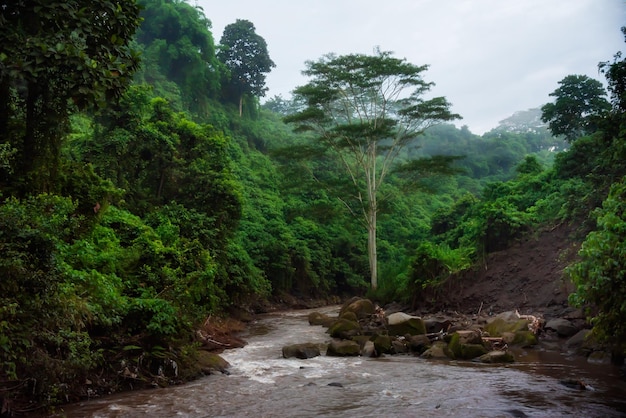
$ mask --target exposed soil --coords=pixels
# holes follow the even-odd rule
[[[506,250],[488,254],[481,267],[452,278],[435,294],[427,294],[419,305],[419,309],[428,311],[439,310],[450,310],[466,314],[475,313],[498,313],[517,309],[521,313],[537,313],[551,317],[562,316],[572,309],[567,302],[568,296],[575,288],[564,274],[564,269],[576,259],[580,241],[573,240],[574,227],[563,225],[550,229],[546,229],[524,238]]]

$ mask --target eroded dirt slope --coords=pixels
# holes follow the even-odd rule
[[[479,309],[483,312],[499,312],[518,309],[520,313],[547,313],[556,316],[569,310],[567,298],[574,288],[570,281],[563,274],[565,267],[575,260],[580,244],[572,239],[574,228],[566,226],[560,226],[555,228],[539,231],[533,236],[526,237],[506,250],[489,254],[484,261],[484,266],[451,279],[437,295],[428,295],[421,309],[454,310],[460,313],[477,313]]]

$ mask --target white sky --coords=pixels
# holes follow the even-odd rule
[[[481,134],[497,126],[498,122],[518,111],[540,106],[552,100],[548,95],[558,87],[558,81],[571,74],[584,74],[604,82],[604,77],[598,73],[597,64],[602,61],[612,60],[615,53],[626,49],[620,27],[626,25],[626,0],[299,0],[188,0],[189,4],[201,6],[211,23],[215,44],[219,43],[225,26],[239,19],[249,20],[255,25],[257,33],[266,40],[270,56],[277,66],[267,75],[268,98],[279,95],[288,100],[294,88],[308,81],[301,74],[307,60],[316,60],[331,51],[338,54],[359,53],[371,54],[376,46],[416,65],[431,65],[424,77],[426,81],[434,82],[433,95],[446,97],[453,105],[452,110],[464,117],[457,125],[467,125],[473,133]]]

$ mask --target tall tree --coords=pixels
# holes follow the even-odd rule
[[[610,104],[605,98],[606,92],[600,82],[584,75],[570,75],[559,81],[560,87],[549,95],[556,98],[553,103],[545,104],[542,108],[542,121],[547,122],[551,131],[555,136],[564,135],[567,141],[571,142],[583,135],[589,134],[595,131],[597,122],[610,108]]]
[[[377,250],[377,215],[379,211],[379,193],[401,150],[434,124],[455,119],[460,117],[450,112],[450,105],[444,97],[438,97],[426,100],[424,96],[434,84],[423,81],[422,74],[429,66],[416,66],[403,59],[394,58],[391,52],[377,51],[374,55],[353,54],[341,56],[330,54],[315,62],[307,62],[307,68],[303,73],[312,78],[309,83],[296,89],[294,95],[304,100],[306,106],[299,112],[286,118],[286,122],[296,123],[300,129],[314,132],[317,146],[338,156],[352,185],[353,197],[357,202],[368,232],[368,254],[371,277],[371,289],[376,290],[378,283]],[[429,159],[420,164],[413,161],[409,165],[413,169],[436,170],[441,167]],[[348,197],[337,196],[349,207]]]
[[[86,2],[79,0],[51,0],[13,1],[1,0],[0,6],[0,74],[0,141],[14,143],[21,160],[19,174],[31,176],[30,186],[40,190],[51,189],[58,166],[60,143],[65,134],[69,115],[73,109],[83,109],[93,105],[103,105],[120,95],[129,82],[138,65],[138,58],[129,45],[139,22],[139,6],[133,1],[97,0]]]
[[[230,76],[228,86],[231,94],[238,100],[240,117],[242,113],[243,99],[245,95],[251,95],[255,97],[263,97],[268,89],[265,85],[266,76],[275,66],[269,55],[266,42],[261,36],[257,34],[254,25],[250,21],[238,19],[235,23],[226,26],[220,42],[221,49],[218,53],[218,57],[230,71]]]

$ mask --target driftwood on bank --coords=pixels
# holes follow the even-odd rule
[[[537,317],[533,315],[520,315],[517,309],[515,312],[516,316],[520,319],[523,319],[529,321],[528,327],[531,332],[533,332],[533,334],[537,335],[539,331],[542,327],[544,320],[541,318]]]

